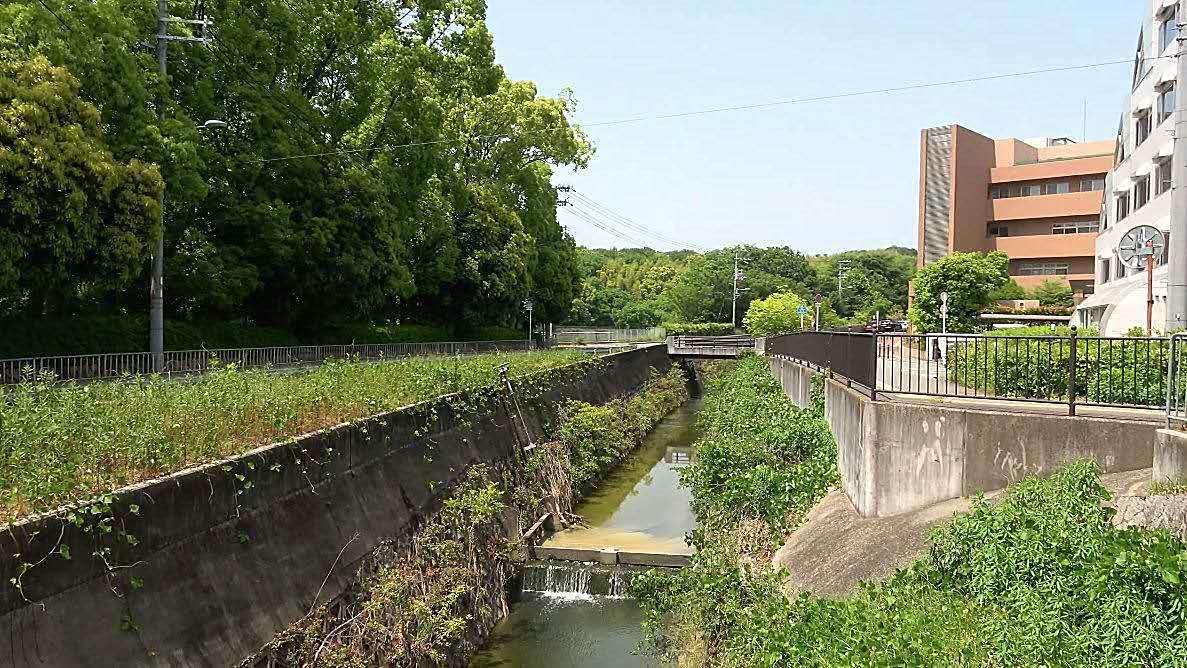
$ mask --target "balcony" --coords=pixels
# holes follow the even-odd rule
[[[1003,221],[1078,216],[1094,216],[1100,214],[1103,193],[1099,191],[1087,191],[1048,195],[994,199],[988,200],[988,221]]]

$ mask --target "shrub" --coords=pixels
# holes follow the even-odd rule
[[[798,313],[798,309],[807,306],[806,302],[796,294],[790,292],[774,293],[767,298],[753,300],[748,307],[744,320],[747,329],[752,335],[763,337],[786,333],[796,332],[800,330],[801,317]],[[812,320],[811,316],[806,316],[804,320],[806,327]]]
[[[993,302],[993,293],[1007,283],[1008,257],[1002,252],[993,252],[988,254],[955,252],[921,268],[913,279],[915,295],[908,315],[916,331],[933,332],[941,330],[941,292],[949,292],[948,332],[971,332],[980,324],[979,315]]]
[[[669,336],[683,335],[698,336],[707,336],[730,335],[735,333],[735,327],[730,323],[680,323],[668,322],[659,325],[666,330]]]

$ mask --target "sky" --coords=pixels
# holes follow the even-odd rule
[[[933,0],[737,0],[731,4],[701,0],[489,0],[488,25],[494,35],[497,58],[512,79],[534,81],[543,96],[571,87],[579,104],[575,121],[591,123],[1117,60],[1132,61],[1147,0],[984,0],[974,3]],[[788,245],[810,254],[895,245],[917,245],[919,133],[922,128],[957,123],[990,137],[1083,137],[1086,101],[1088,140],[1114,137],[1132,66],[1124,65],[810,103],[587,128],[597,152],[585,171],[559,170],[554,178],[635,222],[683,244],[713,248],[737,244]],[[581,245],[593,247],[639,246],[606,233],[562,210],[559,217]],[[651,247],[669,251],[677,246],[656,242]]]

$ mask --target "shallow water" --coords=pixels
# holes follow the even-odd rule
[[[648,436],[642,445],[604,480],[575,510],[590,526],[560,533],[548,541],[548,545],[607,547],[643,552],[689,552],[683,537],[697,525],[689,506],[690,493],[679,485],[678,472],[694,455],[691,446],[696,438],[695,418],[701,402],[695,398],[668,415]],[[662,665],[652,657],[640,654],[642,612],[637,603],[628,599],[569,592],[525,592],[522,600],[514,605],[509,616],[496,627],[486,648],[475,657],[471,668],[513,667],[652,667]],[[579,589],[581,579],[553,576],[540,580],[567,584],[556,589]]]

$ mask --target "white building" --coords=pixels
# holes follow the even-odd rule
[[[1099,235],[1096,240],[1095,293],[1078,305],[1073,317],[1074,325],[1099,327],[1103,335],[1120,335],[1133,326],[1146,327],[1147,281],[1143,267],[1127,267],[1117,255],[1118,244],[1128,232],[1141,225],[1154,226],[1166,235],[1170,232],[1173,188],[1171,163],[1174,145],[1174,125],[1177,65],[1178,0],[1141,0],[1149,4],[1151,10],[1140,31],[1132,78],[1132,87],[1126,99],[1118,134],[1118,146],[1113,170],[1107,175]],[[1153,327],[1161,331],[1166,321],[1167,284],[1166,257],[1164,252],[1155,262]]]

